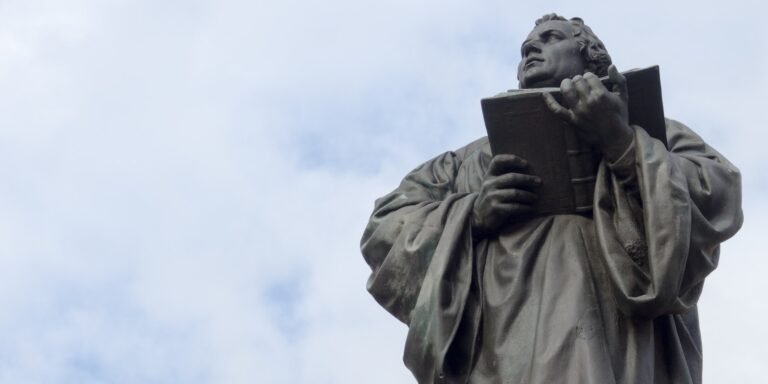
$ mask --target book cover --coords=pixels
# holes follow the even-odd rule
[[[530,172],[542,178],[536,210],[539,215],[555,214],[590,213],[592,208],[595,178],[601,157],[599,153],[591,148],[578,137],[573,127],[552,113],[545,103],[542,94],[547,91],[559,102],[563,102],[559,88],[541,88],[536,89],[512,90],[493,97],[483,99],[481,103],[492,154],[506,153],[518,155],[530,162]],[[642,127],[653,137],[667,144],[658,65],[648,68],[628,71],[623,73],[627,81],[629,117],[630,124]],[[604,84],[608,82],[607,78],[603,78]]]

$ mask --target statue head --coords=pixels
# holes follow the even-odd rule
[[[591,72],[601,77],[606,75],[612,61],[603,44],[587,25],[579,18],[573,18],[569,20],[556,14],[548,14],[537,20],[533,29],[521,46],[521,59],[518,69],[519,88],[558,87],[562,80],[587,72]]]

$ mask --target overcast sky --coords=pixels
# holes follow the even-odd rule
[[[743,230],[723,246],[720,266],[708,280],[700,304],[706,383],[764,383],[768,327],[766,232],[768,225],[767,121],[768,57],[763,1],[695,2],[691,1],[581,2],[552,1],[532,6],[510,1],[210,0],[0,0],[0,231],[0,383],[166,383],[385,384],[414,382],[401,360],[406,328],[380,308],[364,289],[369,271],[359,252],[358,243],[375,198],[391,191],[406,172],[425,160],[484,135],[479,99],[515,87],[520,44],[539,16],[554,11],[568,17],[581,16],[603,40],[620,70],[660,64],[667,116],[688,124],[743,171],[745,223]]]

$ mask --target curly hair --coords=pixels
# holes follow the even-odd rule
[[[585,59],[587,70],[601,77],[607,75],[609,66],[611,65],[612,61],[603,43],[584,22],[581,18],[575,17],[569,20],[552,12],[543,16],[534,22],[536,26],[544,22],[551,21],[564,21],[569,22],[575,29],[574,37],[579,45],[581,54]]]

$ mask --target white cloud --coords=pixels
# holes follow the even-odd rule
[[[758,28],[761,5],[744,1],[710,8],[668,3],[646,4],[629,20],[617,20],[616,11],[595,5],[552,4],[525,9],[512,3],[299,1],[277,3],[234,1],[205,2],[85,1],[6,1],[0,9],[0,212],[0,382],[367,383],[408,382],[410,376],[400,361],[406,329],[375,304],[364,290],[368,271],[356,246],[375,198],[394,188],[404,173],[438,152],[455,148],[484,133],[478,99],[514,86],[518,44],[537,16],[555,9],[567,16],[581,15],[606,42],[615,60],[628,67],[661,63],[668,111],[698,130],[744,170],[748,209],[746,229],[724,247],[721,267],[710,280],[701,303],[708,382],[737,377],[743,383],[758,382],[758,372],[749,368],[768,338],[756,322],[764,313],[755,294],[767,288],[760,278],[759,229],[764,179],[760,105],[765,84],[766,47]]]

